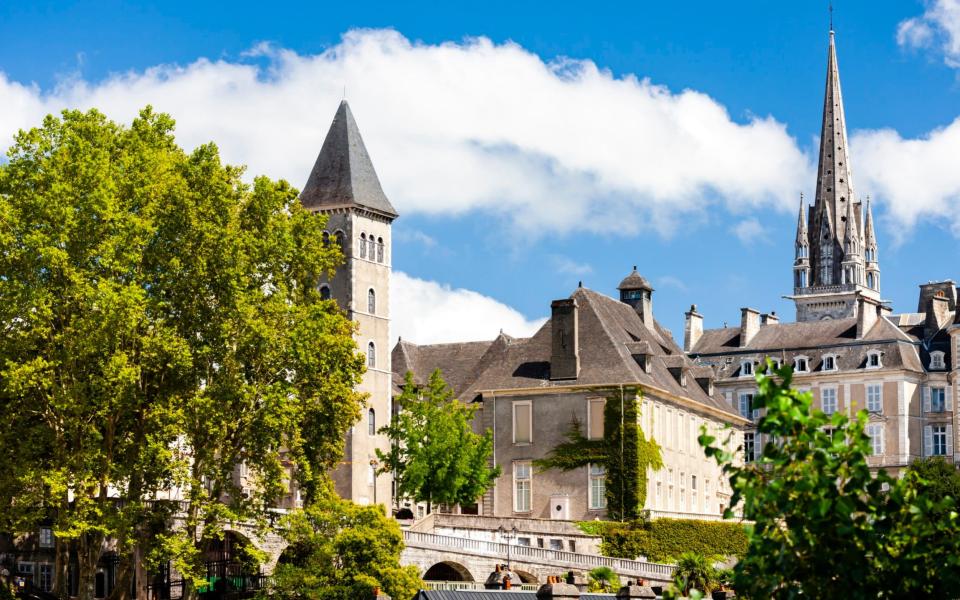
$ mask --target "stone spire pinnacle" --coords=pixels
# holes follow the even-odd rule
[[[876,247],[876,240],[873,222],[872,211],[869,195],[866,200],[866,211],[864,230],[864,247]]]
[[[384,193],[347,101],[343,100],[337,110],[307,182],[300,195],[301,204],[308,209],[320,210],[341,207],[362,207],[384,215],[392,220],[399,216]]]
[[[800,197],[800,203],[797,227],[797,234],[796,241],[798,245],[806,245],[808,242],[807,212],[802,191]]]

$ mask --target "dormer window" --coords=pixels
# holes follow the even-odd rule
[[[798,373],[804,373],[809,372],[809,361],[808,357],[804,356],[799,356],[794,358],[794,371]]]
[[[837,363],[835,355],[826,355],[823,357],[822,370],[825,371],[837,371]]]
[[[882,367],[881,355],[881,351],[871,351],[867,353],[866,368],[871,369],[877,369]]]
[[[754,372],[753,366],[753,361],[749,360],[741,361],[740,376],[743,377],[747,377],[752,376]]]
[[[930,352],[930,370],[941,370],[945,369],[945,356],[944,352],[940,351]]]

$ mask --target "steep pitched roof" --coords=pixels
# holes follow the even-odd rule
[[[578,305],[580,372],[576,380],[554,381],[550,379],[551,343],[552,326],[549,320],[532,337],[516,339],[501,335],[495,341],[416,346],[415,360],[409,342],[404,342],[395,348],[395,374],[398,367],[413,369],[418,380],[427,377],[436,367],[440,369],[461,400],[468,401],[489,390],[565,387],[571,385],[592,385],[643,384],[732,415],[737,415],[722,397],[708,395],[695,379],[706,374],[686,356],[667,331],[658,325],[652,330],[646,327],[634,309],[630,306],[587,288],[578,288],[571,296]],[[651,372],[646,372],[634,358],[634,354],[646,354],[651,363]],[[691,374],[682,386],[675,373],[678,368]],[[402,365],[396,361],[399,356],[405,357]]]
[[[357,206],[373,210],[391,218],[396,218],[398,214],[385,195],[348,104],[343,99],[332,122],[310,175],[300,195],[300,200],[304,207],[316,210],[346,206]]]

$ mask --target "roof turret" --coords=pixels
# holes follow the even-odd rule
[[[653,289],[649,282],[641,275],[639,273],[636,266],[634,266],[632,272],[622,280],[617,289],[621,291],[632,290],[642,290],[653,291]]]

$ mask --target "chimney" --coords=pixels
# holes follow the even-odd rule
[[[761,315],[761,326],[770,325],[774,325],[779,324],[780,320],[775,311],[770,312],[772,313],[765,313]]]
[[[698,342],[703,332],[703,316],[697,312],[696,305],[692,304],[689,311],[685,313],[684,348],[684,352],[691,352]]]
[[[573,599],[579,599],[581,596],[580,591],[576,586],[572,584],[553,581],[543,585],[537,590],[536,595],[537,600],[557,600],[562,599],[566,600]],[[553,579],[560,579],[558,578],[550,578]]]
[[[948,298],[941,295],[930,297],[926,313],[926,317],[924,331],[924,338],[929,339],[948,324],[951,314],[950,303]]]
[[[617,600],[624,599],[653,599],[657,598],[657,594],[653,592],[652,588],[646,585],[637,585],[641,582],[632,582],[631,584],[621,587],[615,596]]]
[[[552,380],[574,379],[578,378],[580,365],[578,341],[578,309],[576,300],[569,298],[552,301],[551,306],[552,347],[550,371]]]
[[[874,325],[878,319],[877,306],[872,303],[867,301],[864,297],[858,295],[857,300],[857,317],[856,338],[861,339],[867,334]]]
[[[755,309],[744,307],[741,311],[740,347],[746,347],[752,340],[758,332],[760,328],[760,313]]]

